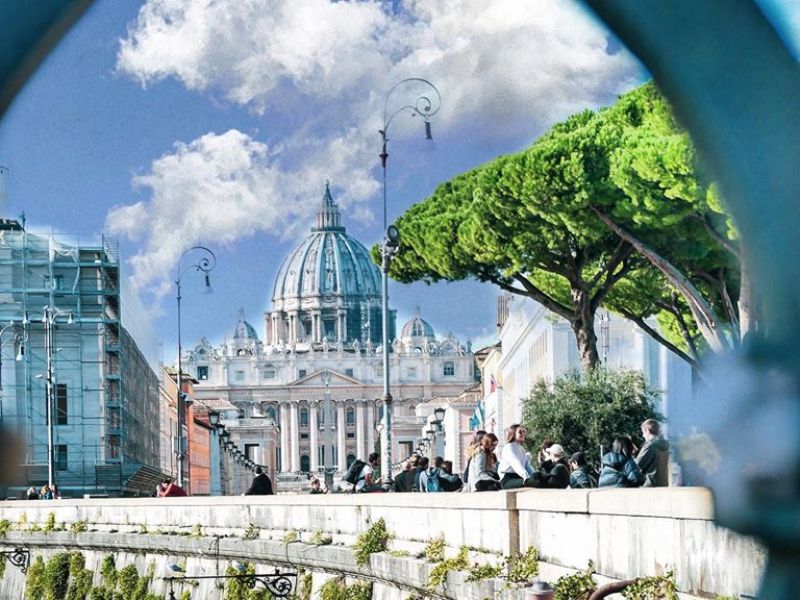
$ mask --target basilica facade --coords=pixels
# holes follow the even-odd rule
[[[185,370],[197,380],[194,390],[195,400],[220,411],[232,440],[254,461],[287,479],[299,474],[316,473],[324,467],[335,467],[340,473],[357,458],[364,458],[378,447],[383,429],[382,369],[380,271],[371,261],[368,250],[346,232],[340,211],[327,185],[310,234],[283,261],[274,284],[270,309],[264,316],[262,337],[241,312],[231,334],[222,344],[214,346],[206,338],[184,355]],[[418,442],[431,402],[455,397],[475,382],[474,358],[469,343],[463,344],[452,335],[438,336],[417,310],[396,336],[393,310],[390,319],[390,380],[393,399],[392,456],[397,461],[411,454]]]

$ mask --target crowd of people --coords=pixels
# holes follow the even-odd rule
[[[62,499],[56,483],[52,487],[46,484],[39,490],[34,486],[30,486],[26,492],[25,497],[26,500],[43,500]]]
[[[668,486],[669,444],[660,436],[660,427],[657,421],[649,419],[640,424],[645,443],[638,450],[629,436],[620,436],[614,439],[611,451],[603,455],[598,470],[587,460],[586,452],[578,451],[569,456],[561,444],[546,439],[535,458],[525,449],[526,431],[522,424],[515,424],[506,429],[503,447],[497,452],[499,441],[495,434],[483,431],[477,431],[467,451],[467,465],[462,475],[453,473],[453,463],[438,456],[431,465],[428,457],[413,455],[404,462],[402,471],[394,478],[393,492],[447,492],[464,491],[479,492],[527,488],[548,488],[559,489],[574,488]],[[378,453],[372,453],[365,462],[356,461],[345,476],[345,481],[351,484],[356,493],[386,492],[373,478],[379,459]]]

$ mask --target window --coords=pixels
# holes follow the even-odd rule
[[[264,379],[275,379],[276,377],[276,370],[274,367],[268,366],[264,369],[263,375]]]
[[[354,439],[355,437],[355,432],[347,432],[346,434],[346,438],[349,439]]]
[[[245,452],[245,456],[253,461],[255,458],[255,449],[261,446],[258,444],[245,444],[244,446]]]
[[[351,453],[349,453],[346,458],[347,462],[347,467],[349,468],[356,459],[355,455]]]
[[[310,459],[308,455],[304,454],[305,455],[301,455],[300,462],[300,471],[306,473],[310,471]]]
[[[354,369],[352,368],[346,368],[345,371],[345,375],[349,377],[353,377],[354,375]]]
[[[45,286],[46,289],[57,290],[63,290],[63,275],[54,275],[51,282],[51,277],[48,275],[44,276]]]
[[[275,407],[271,406],[270,406],[266,408],[265,415],[268,419],[271,419],[274,423],[276,420],[276,411]]]
[[[67,445],[57,445],[55,449],[56,451],[56,469],[60,471],[64,471],[68,470],[68,449]]]
[[[240,408],[237,409],[237,415],[238,419],[244,419],[246,416],[245,409],[240,407]]]
[[[276,465],[279,470],[283,470],[282,460],[281,449],[280,447],[276,447]]]
[[[355,409],[352,407],[348,407],[346,411],[346,425],[351,426],[355,425]]]
[[[68,425],[68,405],[67,384],[56,384],[56,425]]]
[[[307,370],[305,369],[299,369],[298,374],[298,379],[306,377],[307,373]]]
[[[454,376],[455,372],[455,368],[454,361],[445,361],[443,367],[443,376]]]
[[[245,372],[242,370],[237,370],[235,373],[235,380],[238,382],[243,382],[245,379]]]
[[[299,416],[300,424],[301,427],[309,427],[309,413],[307,408],[301,408]]]
[[[309,434],[307,433],[300,433],[300,439],[303,440],[308,440],[309,438]]]
[[[208,366],[198,366],[197,369],[197,379],[200,380],[208,380],[209,374],[209,370]]]

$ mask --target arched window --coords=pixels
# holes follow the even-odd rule
[[[355,409],[352,407],[348,407],[346,410],[346,424],[349,426],[355,425]]]
[[[271,406],[266,407],[265,415],[266,417],[274,422],[276,422],[276,411],[275,407]]]
[[[299,417],[300,419],[300,426],[303,427],[308,427],[309,421],[309,416],[308,409],[306,408],[301,408]]]
[[[350,453],[347,456],[347,468],[349,469],[350,466],[355,462],[356,458],[354,454]]]
[[[308,455],[302,454],[300,460],[300,468],[301,472],[306,473],[310,471],[310,459]]]

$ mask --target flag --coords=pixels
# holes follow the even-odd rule
[[[497,387],[497,383],[495,378],[493,374],[490,377],[490,393],[494,393],[495,392]]]

